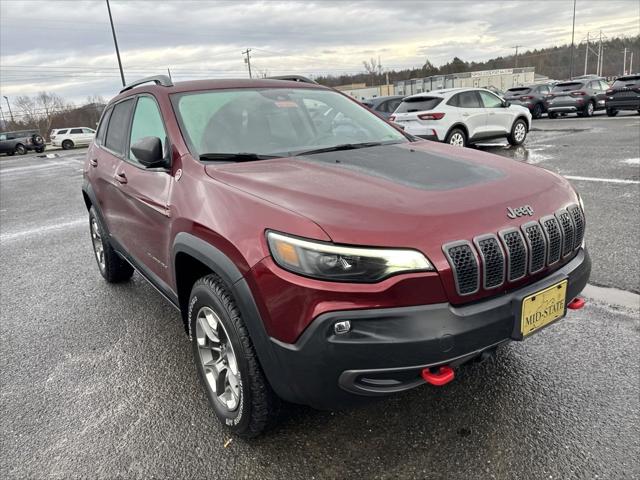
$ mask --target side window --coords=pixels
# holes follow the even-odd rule
[[[81,134],[83,133],[82,129],[78,128],[76,129],[71,129],[70,134]]]
[[[452,98],[448,100],[447,104],[451,106],[459,107],[460,105],[460,94],[457,94],[452,97]]]
[[[105,140],[105,146],[112,151],[121,155],[125,153],[125,146],[129,123],[134,102],[134,99],[127,99],[115,105],[111,114]]]
[[[491,93],[484,91],[480,90],[478,92],[481,98],[485,108],[502,108],[502,101],[495,95]]]
[[[459,104],[458,106],[462,108],[481,108],[482,106],[476,91],[467,91],[459,93],[459,98],[458,100]]]
[[[82,128],[82,132],[85,134],[91,134],[95,133],[95,131],[91,129],[87,128]]]
[[[396,100],[392,100],[388,101],[388,111],[391,113],[395,112],[395,111],[398,107],[402,101],[401,99],[394,99]]]
[[[610,88],[608,84],[604,81],[600,81],[601,89],[604,90],[608,90]]]
[[[3,134],[1,135],[0,136],[0,141],[6,141],[7,139],[7,135]]]
[[[389,113],[393,111],[394,110],[390,110],[390,101],[386,101],[379,105],[379,106],[377,110],[382,112]]]
[[[600,90],[600,86],[599,81],[593,81],[589,83],[588,88],[591,89],[599,91]]]
[[[543,85],[539,87],[539,92],[542,94],[548,94],[550,91],[548,86],[544,85]]]
[[[147,137],[156,137],[160,138],[164,150],[166,139],[166,133],[160,111],[154,99],[148,96],[141,96],[138,100],[133,118],[129,147],[142,138]],[[135,162],[139,162],[131,150],[129,153],[128,158]]]
[[[105,135],[109,121],[112,112],[112,108],[109,108],[104,114],[100,123],[98,127],[96,138],[97,143],[102,145],[104,142]]]
[[[61,129],[63,130],[58,130],[56,133],[56,135],[60,135],[67,134],[67,129]]]

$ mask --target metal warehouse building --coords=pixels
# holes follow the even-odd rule
[[[488,87],[494,87],[502,91],[504,91],[514,86],[529,84],[534,82],[534,67],[524,67],[520,68],[477,71],[444,75],[440,75],[395,82],[395,91],[396,95],[408,95],[446,88],[458,88],[473,87],[477,88]]]

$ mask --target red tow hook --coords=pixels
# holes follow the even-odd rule
[[[437,369],[437,371],[433,372],[428,368],[423,369],[421,373],[422,378],[428,383],[435,386],[442,386],[454,380],[455,375],[454,371],[451,367],[447,366],[442,366]]]
[[[581,297],[575,297],[567,306],[568,309],[576,310],[578,309],[582,309],[586,303],[585,299]]]

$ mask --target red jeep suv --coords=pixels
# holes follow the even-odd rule
[[[280,399],[329,410],[425,384],[442,385],[453,379],[456,366],[485,357],[506,341],[523,340],[584,303],[577,297],[589,279],[591,263],[584,245],[585,220],[580,198],[565,179],[546,170],[479,151],[419,140],[398,130],[348,96],[305,79],[213,80],[173,83],[165,76],[147,78],[126,87],[106,107],[84,167],[83,197],[89,212],[91,237],[100,272],[108,282],[126,281],[135,269],[181,312],[201,379],[215,413],[232,431],[247,437],[257,435],[275,418]]]

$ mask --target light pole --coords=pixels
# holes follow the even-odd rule
[[[7,96],[3,96],[6,101],[9,111],[9,112],[11,119],[12,123],[16,123],[15,122],[11,109],[8,98]]]
[[[119,50],[116,35],[112,18],[111,10],[110,9],[109,0],[106,0],[110,22],[113,37],[114,41],[117,58],[119,66],[120,73],[123,87],[126,85]]]
[[[574,66],[574,42],[575,24],[576,2],[576,0],[574,0],[573,5],[573,14],[572,35],[572,39],[570,53],[570,80],[571,78],[572,80],[574,71],[573,72]]]

